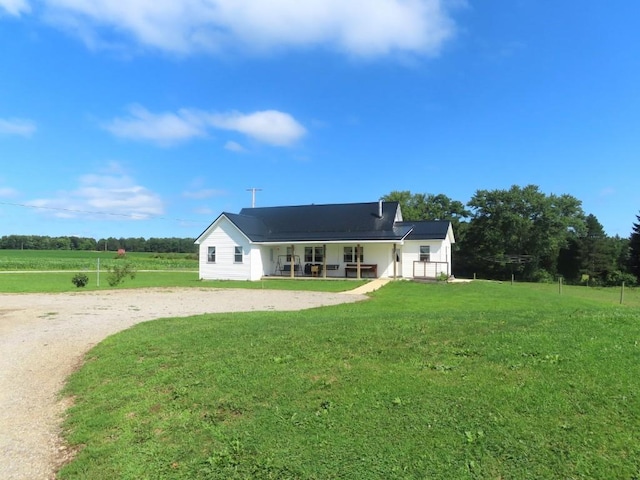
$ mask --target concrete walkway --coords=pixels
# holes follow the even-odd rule
[[[389,283],[393,279],[387,278],[378,278],[363,285],[352,290],[345,291],[340,293],[350,295],[355,294],[359,295],[368,293],[372,292]]]

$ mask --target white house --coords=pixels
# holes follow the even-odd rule
[[[455,241],[450,221],[403,222],[399,202],[380,202],[363,203],[246,208],[238,214],[224,212],[217,217],[195,241],[199,246],[199,275],[201,279],[256,280],[270,276],[301,276],[373,278],[379,277],[398,278],[432,278],[451,275],[451,246]]]

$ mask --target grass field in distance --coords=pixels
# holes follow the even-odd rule
[[[76,270],[96,270],[99,262],[102,269],[118,263],[130,262],[142,270],[185,269],[197,270],[198,266],[197,257],[193,254],[177,253],[128,252],[120,258],[116,252],[106,251],[56,250],[0,250],[0,271],[22,271],[26,270],[37,271]]]

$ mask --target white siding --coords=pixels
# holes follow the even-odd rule
[[[449,275],[451,274],[451,244],[448,238],[444,240],[416,240],[406,241],[402,248],[402,276],[406,278],[414,278],[414,262],[420,261],[420,246],[425,245],[430,246],[430,264],[423,266],[419,266],[420,271],[416,272],[416,276],[422,276],[425,272],[425,276],[434,278],[442,273]],[[426,267],[426,271],[422,269]]]
[[[368,264],[377,264],[377,273],[378,277],[388,277],[393,275],[392,252],[392,244],[384,243],[379,243],[377,244],[369,244],[363,245],[364,253],[363,263]]]
[[[275,245],[252,245],[249,241],[223,214],[200,239],[200,263],[199,270],[201,279],[250,280],[258,280],[265,275],[278,275],[277,266],[279,256],[285,256],[289,244]],[[411,240],[397,246],[400,257],[396,273],[398,277],[414,278],[414,263],[420,260],[420,245],[430,245],[430,263],[418,265],[421,269],[415,276],[435,277],[441,273],[451,274],[451,246],[450,237],[443,240]],[[377,277],[394,277],[393,243],[361,243],[364,253],[363,264],[377,264]],[[325,260],[327,265],[338,265],[338,270],[327,270],[327,277],[344,277],[345,270],[344,247],[356,247],[357,243],[326,244]],[[323,243],[316,244],[295,244],[295,255],[300,257],[301,271],[304,272],[305,262],[304,256],[305,246],[319,247]],[[235,246],[243,247],[243,263],[235,262]],[[216,262],[208,262],[208,249],[211,245],[216,247]]]
[[[252,262],[256,258],[246,237],[223,215],[218,221],[209,234],[200,244],[199,257],[199,264],[200,278],[210,280],[216,279],[235,280],[252,280]],[[216,246],[216,263],[208,262],[207,254],[209,246]],[[235,246],[243,247],[243,263],[235,263]]]

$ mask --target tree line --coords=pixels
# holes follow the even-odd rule
[[[521,281],[554,281],[561,276],[568,283],[587,283],[591,285],[619,285],[623,280],[628,286],[640,283],[640,215],[636,216],[637,223],[632,223],[629,237],[608,236],[595,215],[584,213],[580,200],[570,195],[546,195],[536,185],[514,186],[507,190],[478,190],[466,204],[442,194],[429,194],[394,191],[382,197],[383,201],[396,201],[400,203],[404,220],[448,220],[452,222],[455,236],[453,272],[457,276],[505,280],[514,275]],[[193,238],[94,238],[71,236],[54,237],[29,235],[9,235],[0,237],[0,249],[59,250],[96,250],[165,253],[198,253]]]
[[[97,240],[89,237],[65,236],[56,237],[31,235],[10,235],[0,237],[0,249],[47,250],[76,250],[99,251],[116,251],[120,249],[132,252],[177,253],[197,253],[198,249],[194,242],[195,238],[178,238],[174,237],[164,238],[150,238],[146,239],[142,237],[118,238],[110,237]]]
[[[404,220],[448,220],[452,222],[456,242],[454,246],[453,273],[457,276],[505,280],[513,276],[526,281],[553,281],[562,276],[567,283],[597,285],[636,285],[640,279],[640,214],[631,226],[629,238],[607,236],[595,215],[582,211],[581,201],[570,195],[546,195],[536,185],[514,186],[507,190],[478,190],[466,204],[441,194],[415,194],[408,191],[393,191],[381,198],[385,201],[396,201],[400,203]]]

